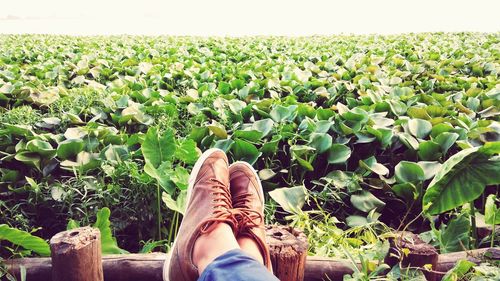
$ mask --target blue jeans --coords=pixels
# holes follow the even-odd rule
[[[198,280],[199,281],[224,281],[228,280],[235,281],[280,281],[275,276],[266,269],[263,265],[240,250],[236,248],[235,250],[231,250],[218,257],[205,268]]]

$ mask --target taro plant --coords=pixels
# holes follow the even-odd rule
[[[486,186],[500,184],[500,159],[498,155],[500,152],[500,142],[488,142],[482,146],[465,149],[450,157],[442,166],[429,185],[424,195],[423,200],[424,211],[431,215],[439,214],[461,206],[466,203],[470,203],[471,210],[472,234],[475,243],[477,243],[477,239],[474,200],[480,197],[483,193]]]

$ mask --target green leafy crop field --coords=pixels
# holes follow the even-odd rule
[[[386,243],[385,237],[394,229],[405,229],[418,233],[444,253],[498,243],[494,235],[477,237],[476,227],[498,224],[500,217],[497,194],[500,181],[500,34],[458,33],[430,33],[392,36],[344,36],[289,38],[283,37],[215,38],[176,37],[81,37],[26,35],[0,36],[0,225],[0,241],[4,236],[2,255],[29,255],[31,251],[12,248],[2,229],[27,231],[45,239],[64,229],[110,219],[113,238],[108,224],[103,226],[109,235],[110,252],[164,250],[175,236],[182,215],[189,172],[200,153],[212,146],[226,150],[230,159],[248,161],[259,171],[268,198],[266,221],[291,224],[306,231],[311,243],[310,254],[345,257],[345,252],[377,255]]]

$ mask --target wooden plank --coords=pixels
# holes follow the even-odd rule
[[[103,257],[103,261],[104,277],[105,281],[162,281],[162,271],[163,263],[167,255],[163,253],[145,254],[108,255]],[[326,280],[327,275],[332,280],[342,280],[343,275],[352,273],[351,263],[346,260],[309,256],[306,261],[305,276],[304,281],[319,281]],[[14,259],[6,261],[8,272],[16,274],[19,278],[19,270],[20,266],[24,266],[27,270],[27,280],[32,281],[44,281],[51,280],[51,262],[50,258],[25,258],[21,259]],[[479,262],[479,259],[489,248],[439,255],[436,271],[444,272],[450,269],[459,259],[467,259],[473,262]],[[491,250],[498,255],[500,246]]]

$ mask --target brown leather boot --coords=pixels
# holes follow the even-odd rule
[[[187,193],[187,204],[186,211],[179,229],[177,236],[167,259],[164,264],[163,277],[164,281],[193,281],[197,280],[199,276],[197,267],[193,263],[193,259],[192,255],[195,243],[198,237],[202,234],[211,232],[213,228],[219,223],[226,223],[236,230],[237,222],[232,211],[231,196],[229,190],[229,184],[228,161],[224,152],[219,149],[208,149],[197,161],[191,173]]]
[[[268,270],[272,272],[272,265],[270,259],[269,249],[267,245],[264,224],[264,196],[262,186],[259,178],[256,172],[251,165],[245,162],[235,162],[229,167],[230,189],[232,198],[233,206],[236,212],[236,218],[238,222],[236,237],[247,236],[254,240],[260,248],[264,263]]]

